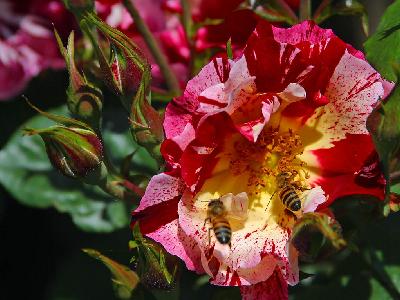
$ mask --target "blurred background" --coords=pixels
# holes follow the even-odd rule
[[[89,247],[97,249],[106,255],[124,263],[129,261],[128,242],[131,236],[129,228],[120,229],[111,233],[103,234],[86,233],[78,229],[69,215],[60,213],[53,209],[37,209],[21,205],[0,185],[0,299],[44,299],[52,300],[115,299],[109,273],[103,265],[84,254],[80,249]],[[336,276],[337,280],[332,282],[329,262],[322,264],[322,275],[313,281],[312,288],[308,287],[308,279],[291,291],[291,298],[296,299],[351,299],[391,299],[390,294],[381,287],[386,284],[383,278],[371,280],[371,270],[365,269],[365,264],[354,255],[346,256],[345,260],[340,260],[340,254],[330,260],[338,259],[342,273]],[[392,269],[392,280],[400,287],[400,258],[398,254],[400,242],[400,215],[393,214],[389,218],[370,224],[362,218],[356,221],[361,229],[360,238],[373,244],[377,250],[376,255],[380,255]],[[67,71],[45,71],[31,81],[24,93],[29,99],[40,102],[42,109],[56,108],[65,102],[65,91],[68,81]],[[228,289],[209,287],[206,277],[199,277],[187,271],[180,282],[179,299],[240,299],[238,289]],[[0,103],[0,149],[4,146],[11,135],[22,123],[34,115],[33,111],[20,96],[8,101]],[[339,37],[361,50],[366,37],[363,32],[358,17],[335,17],[321,25],[332,28]],[[370,23],[370,33],[374,32],[384,10],[393,1],[385,0],[359,1],[364,3],[368,12]],[[158,299],[177,299],[176,291],[159,293]],[[342,225],[346,228],[346,209],[343,213]],[[309,273],[317,271],[310,266]],[[341,209],[340,200],[337,205]]]

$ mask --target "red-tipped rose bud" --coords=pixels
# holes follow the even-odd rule
[[[26,134],[30,135],[39,134],[44,142],[49,159],[55,168],[61,171],[64,175],[75,178],[83,178],[91,171],[97,168],[100,164],[102,160],[102,143],[94,132],[88,129],[73,127],[69,127],[58,125],[45,129],[25,129]]]
[[[81,27],[91,39],[98,58],[100,69],[100,76],[107,86],[116,94],[120,97],[126,109],[129,111],[140,84],[145,81],[146,93],[150,84],[150,67],[148,63],[137,46],[133,43],[131,39],[119,31],[111,27],[102,21],[94,14],[87,14],[81,23]],[[104,44],[90,30],[94,25],[109,42],[109,47],[102,48],[100,45]]]
[[[61,52],[65,60],[69,75],[69,84],[67,92],[68,99],[67,102],[70,112],[77,118],[83,121],[96,129],[100,129],[103,96],[101,90],[89,82],[85,76],[80,74],[76,67],[74,59],[74,32],[72,31],[68,39],[68,45],[66,50],[63,45],[61,39],[56,30],[55,31],[55,35]]]
[[[60,124],[44,129],[34,129],[26,128],[24,132],[28,135],[40,135],[45,144],[47,153],[50,160],[54,167],[61,171],[64,175],[75,178],[83,178],[87,176],[89,172],[98,168],[102,162],[103,154],[102,142],[93,130],[86,124],[74,119],[45,112],[37,108],[28,101],[29,105],[43,116]]]

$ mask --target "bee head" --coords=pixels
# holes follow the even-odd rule
[[[222,200],[221,202],[220,198],[216,199],[211,199],[208,204],[209,207],[211,207],[223,205]]]
[[[219,215],[224,213],[225,209],[222,201],[218,198],[219,199],[211,199],[209,203],[208,204],[208,209],[215,215]]]
[[[290,180],[294,178],[296,176],[297,172],[296,171],[288,172],[290,171],[286,171],[279,173],[276,178],[276,180],[278,187],[282,187],[290,182]]]

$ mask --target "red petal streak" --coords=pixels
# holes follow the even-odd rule
[[[180,199],[180,195],[174,199],[156,204],[148,207],[143,210],[136,212],[132,212],[131,225],[132,228],[138,221],[140,225],[140,229],[142,234],[147,234],[155,231],[164,225],[178,218],[177,206]]]

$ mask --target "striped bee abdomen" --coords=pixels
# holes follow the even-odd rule
[[[212,224],[214,233],[219,243],[224,244],[230,244],[231,240],[232,231],[230,225],[228,221],[225,217],[216,217],[212,219]]]
[[[291,185],[285,185],[281,190],[279,194],[281,200],[285,207],[291,211],[295,212],[301,209],[301,200],[297,193],[295,188]]]

